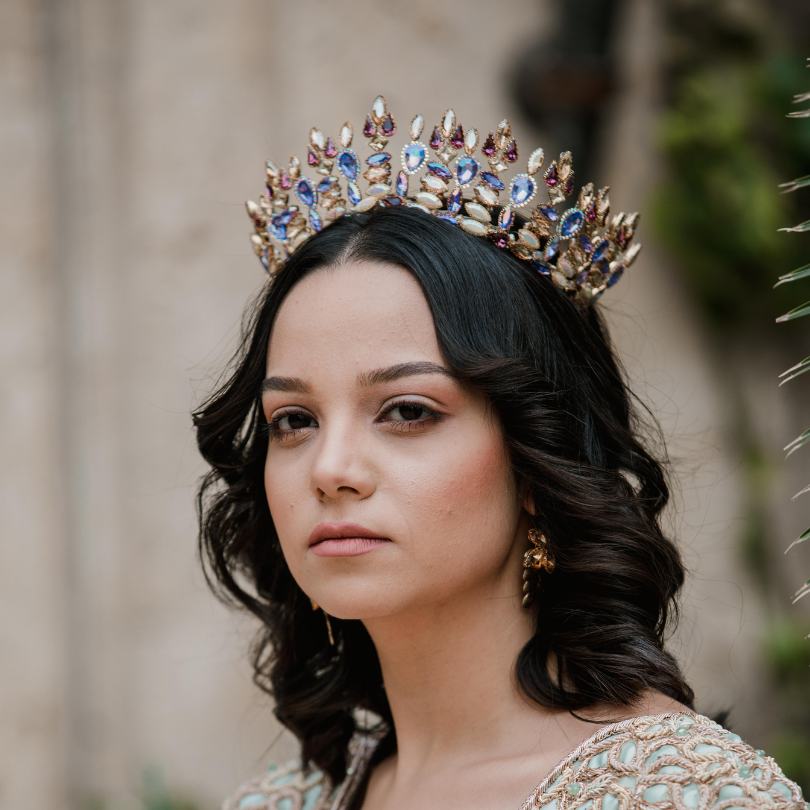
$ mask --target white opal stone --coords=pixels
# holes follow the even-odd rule
[[[320,149],[324,149],[325,145],[325,137],[322,131],[321,131],[316,128],[312,128],[310,131],[310,141],[312,145],[317,147]]]
[[[421,114],[417,114],[413,119],[410,126],[410,135],[413,140],[417,140],[420,136],[422,132],[424,124],[424,119]]]
[[[370,196],[360,200],[351,210],[355,212],[364,212],[369,210],[377,204],[377,198]]]
[[[518,231],[518,237],[520,242],[533,250],[537,250],[539,247],[539,240],[535,234],[529,229],[524,228]]]
[[[480,222],[490,224],[491,220],[491,215],[487,208],[477,203],[470,201],[465,204],[465,210],[471,217]]]
[[[391,188],[389,184],[381,183],[376,183],[367,188],[367,195],[374,197],[382,197],[391,194]]]
[[[488,186],[482,184],[475,187],[475,195],[486,205],[492,206],[497,204],[498,200],[497,192]]]
[[[476,236],[484,236],[487,232],[487,226],[483,223],[475,219],[469,218],[462,218],[459,223],[460,227],[465,231]]]
[[[444,115],[442,127],[444,135],[448,137],[452,134],[455,124],[455,114],[452,109],[448,109]]]
[[[385,101],[383,96],[379,95],[374,99],[372,106],[372,110],[374,114],[378,119],[382,119],[385,114]]]
[[[478,135],[477,130],[473,129],[468,130],[465,135],[465,140],[464,142],[465,150],[471,153],[475,148],[477,144],[478,139]]]
[[[623,258],[623,262],[626,267],[630,266],[636,258],[641,248],[641,244],[636,243],[628,250],[624,253]]]
[[[531,152],[528,162],[528,173],[534,175],[540,168],[544,160],[544,150],[540,147]]]
[[[345,122],[341,129],[340,136],[341,145],[345,148],[350,147],[353,137],[353,130],[352,126],[349,122]]]
[[[422,181],[423,188],[427,191],[435,193],[445,193],[448,187],[446,182],[440,178],[432,175],[426,175]]]
[[[418,203],[423,206],[430,209],[437,209],[442,208],[442,201],[437,195],[429,192],[424,191],[416,194],[415,198]]]

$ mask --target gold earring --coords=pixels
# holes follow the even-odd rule
[[[335,646],[335,641],[333,635],[332,629],[328,614],[321,607],[326,622],[327,630],[329,641],[331,646]],[[317,604],[314,599],[311,598],[312,609],[317,610],[319,606]]]
[[[530,528],[528,532],[528,539],[532,543],[532,547],[524,553],[523,562],[523,593],[522,606],[526,607],[532,603],[532,571],[542,570],[549,573],[554,570],[555,564],[548,552],[548,542],[546,536],[536,528]]]

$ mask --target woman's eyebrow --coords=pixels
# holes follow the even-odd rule
[[[374,385],[388,382],[408,376],[427,374],[442,374],[451,378],[455,377],[450,370],[438,364],[428,361],[414,361],[400,363],[389,367],[381,368],[358,374],[357,379],[357,384],[362,387],[369,387]],[[305,393],[311,393],[311,387],[304,380],[294,377],[271,376],[264,379],[261,385],[260,393],[267,391],[281,391]]]

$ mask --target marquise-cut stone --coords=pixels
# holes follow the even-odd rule
[[[447,201],[446,207],[449,212],[454,214],[460,211],[462,200],[462,193],[460,188],[456,188],[451,194]]]
[[[475,193],[479,200],[486,205],[491,206],[498,204],[498,193],[485,184],[480,184],[475,187]]]
[[[374,197],[380,197],[390,195],[392,190],[389,184],[383,183],[375,183],[367,188],[367,195]]]
[[[325,137],[322,131],[321,131],[316,128],[312,128],[310,131],[310,142],[319,149],[323,150],[325,146]]]
[[[353,137],[353,130],[352,126],[349,122],[345,122],[341,129],[340,135],[340,139],[341,145],[345,148],[350,147]]]
[[[312,208],[309,213],[310,224],[313,230],[317,232],[322,229],[322,222],[320,217],[316,210],[317,209]]]
[[[370,182],[374,182],[386,180],[390,175],[390,167],[384,166],[374,166],[368,168],[364,173],[364,177]]]
[[[629,267],[633,262],[637,256],[641,248],[641,245],[637,243],[632,246],[626,251],[622,257],[622,261],[625,267]]]
[[[544,158],[544,150],[540,147],[531,152],[528,162],[528,173],[532,175],[536,173],[542,165]]]
[[[606,254],[609,247],[609,242],[607,239],[603,239],[595,245],[591,258],[592,261],[595,262],[601,260]]]
[[[504,184],[496,174],[489,172],[481,172],[481,178],[491,187],[499,191],[504,189]]]
[[[362,197],[359,188],[355,182],[351,181],[347,183],[348,196],[349,202],[353,205],[357,205],[361,201]]]
[[[428,209],[437,209],[442,208],[442,200],[435,194],[427,191],[423,191],[416,194],[416,202]]]
[[[514,219],[514,215],[511,209],[507,206],[501,210],[498,216],[498,225],[501,230],[508,230],[511,226]]]
[[[459,222],[460,227],[466,232],[476,236],[483,236],[487,234],[487,225],[475,219],[469,218],[462,218]]]
[[[386,163],[390,162],[391,158],[390,153],[382,151],[384,152],[379,152],[368,157],[366,161],[369,166],[379,166]]]
[[[429,143],[431,148],[436,151],[441,147],[442,141],[442,135],[438,127],[434,127],[431,136]]]
[[[364,125],[363,129],[363,133],[365,137],[369,138],[373,137],[376,131],[375,125],[370,116],[367,116]]]
[[[539,240],[535,234],[529,229],[524,228],[518,231],[518,237],[521,243],[525,245],[531,249],[536,250],[539,248]]]
[[[395,184],[395,189],[397,194],[403,197],[407,195],[408,185],[408,174],[404,171],[398,172]]]
[[[355,204],[352,210],[358,212],[363,212],[369,210],[377,204],[378,200],[374,196],[370,196],[360,200],[357,204]]]
[[[482,223],[491,224],[491,215],[488,209],[482,205],[472,201],[470,201],[465,204],[465,210],[469,216]]]
[[[421,114],[417,114],[413,119],[410,125],[410,135],[413,140],[417,140],[420,136],[422,132],[424,124],[424,119]]]
[[[476,147],[478,139],[478,135],[477,131],[473,128],[468,130],[465,136],[464,143],[464,147],[467,152],[472,153]]]
[[[427,191],[439,194],[445,193],[447,190],[447,183],[443,180],[441,178],[430,175],[423,176],[422,183],[423,189]]]
[[[385,115],[385,102],[383,96],[379,95],[374,99],[372,106],[372,110],[376,118],[380,121]]]
[[[430,173],[443,179],[448,180],[452,178],[452,174],[448,168],[442,163],[435,161],[429,161],[427,164],[427,168]]]
[[[448,109],[443,117],[442,128],[445,137],[449,138],[453,130],[455,123],[455,114],[452,109]]]

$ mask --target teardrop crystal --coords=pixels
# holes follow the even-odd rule
[[[325,146],[325,137],[323,132],[313,127],[310,131],[310,140],[311,144],[321,150],[323,150]]]
[[[544,158],[544,150],[540,147],[531,152],[528,162],[528,174],[533,175],[541,168]]]

